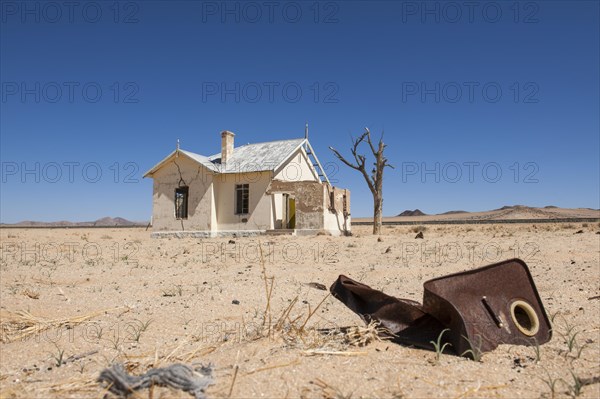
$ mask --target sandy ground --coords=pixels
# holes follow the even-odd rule
[[[370,227],[356,227],[352,237],[272,237],[224,239],[152,239],[144,229],[1,229],[0,296],[3,328],[1,348],[0,397],[102,397],[105,392],[95,380],[103,368],[120,361],[134,374],[178,362],[214,365],[216,381],[207,391],[209,397],[413,398],[430,397],[484,397],[525,398],[578,396],[588,398],[600,398],[600,383],[587,383],[600,375],[600,230],[599,224],[567,224],[442,226],[425,227],[425,240],[415,240],[415,226],[386,227],[380,239],[369,234]],[[342,273],[398,297],[421,300],[423,281],[517,256],[528,262],[547,312],[554,320],[554,339],[539,348],[503,345],[483,356],[480,362],[444,354],[437,361],[435,353],[378,340],[361,347],[348,344],[342,334],[327,336],[316,329],[364,325],[359,318],[326,292],[306,285],[313,282],[328,286]],[[59,327],[56,323],[25,338],[14,339],[8,314],[21,310],[50,321],[92,315],[86,322]],[[191,397],[186,393],[156,387],[150,396],[146,389],[139,397]],[[263,263],[268,285],[273,282],[268,312]],[[289,315],[277,323],[292,303]],[[260,262],[259,245],[265,250]]]

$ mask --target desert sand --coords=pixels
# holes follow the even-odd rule
[[[1,261],[0,310],[2,326],[0,390],[1,398],[101,398],[107,391],[95,381],[103,369],[119,361],[133,374],[176,363],[214,365],[215,383],[206,390],[208,398],[268,398],[362,398],[496,397],[511,398],[566,397],[599,398],[600,394],[600,231],[599,223],[558,223],[554,224],[386,226],[381,237],[370,235],[370,226],[356,226],[352,237],[294,237],[290,236],[204,239],[152,239],[144,228],[0,229],[2,252]],[[540,347],[502,345],[476,361],[460,357],[407,347],[374,338],[358,317],[327,292],[307,284],[318,283],[329,287],[341,273],[394,296],[421,301],[425,280],[515,257],[523,259],[529,266],[547,312],[553,321],[553,339]],[[143,398],[189,398],[188,393],[158,387],[138,393]],[[353,342],[335,328],[361,327],[361,342]],[[414,239],[417,231],[424,230],[424,240]]]

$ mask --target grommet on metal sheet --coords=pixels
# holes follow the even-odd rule
[[[530,337],[537,334],[540,325],[538,316],[532,306],[528,303],[522,300],[517,300],[512,302],[510,310],[512,319],[515,325],[521,333]]]

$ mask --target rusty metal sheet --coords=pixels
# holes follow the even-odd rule
[[[485,352],[494,349],[500,344],[537,345],[551,340],[551,326],[527,265],[521,259],[512,259],[476,269],[430,280],[424,283],[423,305],[413,301],[390,296],[344,276],[340,276],[330,288],[332,294],[367,322],[377,319],[392,335],[395,342],[432,349],[432,344],[444,329],[449,329],[442,342],[451,342],[454,353],[462,355],[469,351]]]

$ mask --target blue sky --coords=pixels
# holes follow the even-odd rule
[[[310,141],[337,185],[351,189],[353,217],[371,215],[372,197],[360,175],[337,161],[327,146],[333,146],[348,156],[351,139],[368,126],[376,139],[384,130],[387,156],[396,169],[386,169],[384,188],[384,215],[392,215],[416,207],[429,214],[459,209],[477,211],[513,204],[600,208],[599,41],[600,6],[598,1],[512,1],[478,2],[348,1],[236,2],[207,1],[57,2],[1,0],[0,40],[1,94],[0,136],[2,169],[0,219],[5,224],[22,220],[92,220],[105,216],[119,216],[134,220],[150,219],[152,182],[141,175],[174,149],[178,138],[183,149],[207,155],[220,151],[220,130],[235,131],[236,144],[303,137],[305,120],[310,123]]]

